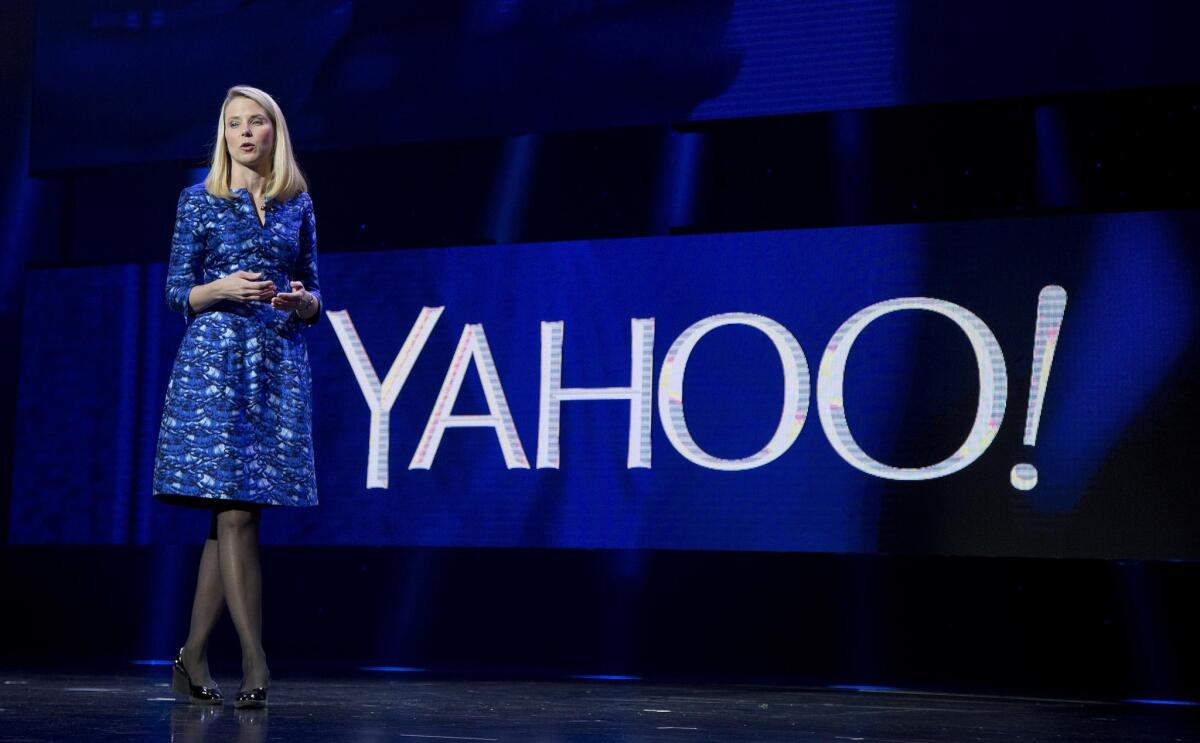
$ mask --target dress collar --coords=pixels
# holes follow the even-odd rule
[[[235,193],[241,192],[245,194],[246,199],[250,200],[253,203],[250,195],[248,189],[243,187],[239,187],[231,190]],[[267,197],[264,202],[264,208],[274,203],[275,201],[274,197]]]

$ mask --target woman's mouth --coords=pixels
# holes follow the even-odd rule
[[[251,150],[255,148],[255,145],[251,144],[242,144],[240,147],[243,151],[247,151]]]

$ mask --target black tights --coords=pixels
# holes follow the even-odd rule
[[[261,639],[261,573],[258,549],[258,531],[262,507],[244,503],[232,504],[218,502],[213,509],[209,533],[201,557],[188,637],[184,647],[184,662],[196,683],[211,683],[207,660],[207,646],[209,637],[224,608],[228,607],[240,641],[242,654],[243,690],[268,685],[269,675]]]

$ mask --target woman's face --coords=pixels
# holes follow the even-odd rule
[[[265,110],[256,102],[246,97],[235,97],[225,106],[225,135],[226,143],[232,159],[252,169],[258,170],[261,165],[269,166],[272,161],[274,142],[274,132],[272,123]]]

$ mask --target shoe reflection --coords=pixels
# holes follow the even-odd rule
[[[267,739],[268,713],[267,708],[234,709],[234,715],[237,722],[237,734],[235,740],[239,743],[261,743]]]
[[[205,741],[229,741],[228,719],[231,713],[236,723],[236,735],[231,739],[239,743],[262,743],[267,739],[268,709],[249,709],[227,710],[222,706],[180,703],[172,706],[170,725],[170,742],[175,743],[201,743]],[[227,719],[225,724],[218,724],[217,720],[223,717]]]
[[[182,743],[200,742],[206,740],[206,730],[212,727],[223,711],[221,706],[183,703],[177,703],[171,706],[170,739],[173,743],[177,742]]]

